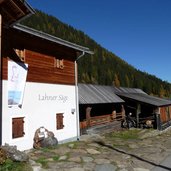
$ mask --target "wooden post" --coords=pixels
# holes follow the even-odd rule
[[[112,111],[111,117],[111,121],[112,121],[116,119],[116,111],[114,111],[116,110]]]
[[[136,124],[137,128],[139,127],[139,115],[141,112],[141,105],[139,104],[137,104],[136,117],[137,126]]]
[[[90,123],[91,115],[91,110],[92,108],[91,107],[87,107],[86,110],[86,116],[87,126],[90,127]]]
[[[158,130],[162,130],[161,122],[160,115],[161,114],[156,113],[156,120],[157,128]]]
[[[125,110],[124,105],[121,105],[121,109],[122,119],[126,118],[125,117]]]
[[[157,129],[160,130],[162,130],[161,122],[160,113],[160,109],[158,106],[154,111],[155,119],[156,124],[155,122],[155,124]]]

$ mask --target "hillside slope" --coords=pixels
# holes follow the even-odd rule
[[[71,26],[61,22],[56,18],[52,16],[48,15],[43,12],[36,10],[36,14],[25,20],[21,23],[23,24],[61,38],[68,41],[73,42],[77,44],[85,46],[90,48],[95,54],[91,56],[87,55],[79,60],[78,63],[79,83],[91,83],[105,85],[114,85],[116,86],[140,88],[149,94],[157,95],[161,97],[169,97],[171,93],[171,84],[158,78],[154,76],[136,69],[125,61],[120,58],[113,53],[102,47],[96,42],[83,32],[75,29]]]

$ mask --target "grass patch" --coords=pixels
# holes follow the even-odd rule
[[[47,158],[41,157],[40,158],[36,160],[36,162],[41,164],[43,168],[48,168],[48,161],[45,159]]]
[[[105,136],[108,138],[113,138],[111,139],[116,138],[127,140],[130,139],[139,139],[139,133],[140,131],[136,129],[135,130],[131,130],[121,131],[110,133]]]
[[[5,163],[1,165],[0,166],[0,171],[33,171],[32,167],[28,164],[30,163],[24,162],[15,162],[11,161],[13,160],[7,159]]]
[[[72,149],[76,149],[77,148],[79,143],[81,142],[77,141],[71,141],[73,142],[68,142],[61,144],[59,144],[59,147],[62,146],[68,147]]]
[[[58,145],[54,145],[56,146],[44,147],[40,148],[41,151],[46,152],[51,152],[53,150],[58,148],[60,146]]]
[[[59,159],[59,156],[57,155],[55,156],[53,156],[53,160],[56,161],[60,160]]]
[[[41,151],[46,153],[47,152],[51,152],[52,149],[47,147],[43,147],[42,149],[41,147]]]

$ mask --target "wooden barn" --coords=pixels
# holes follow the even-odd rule
[[[82,129],[86,129],[95,126],[103,124],[107,124],[112,122],[115,121],[119,121],[123,118],[125,114],[123,106],[124,102],[120,97],[115,94],[114,95],[114,90],[112,86],[95,85],[91,84],[83,84],[79,83],[78,85],[79,95],[79,104],[80,124],[80,128]]]
[[[78,84],[79,92],[79,104],[80,126],[81,129],[86,129],[97,125],[101,125],[109,123],[115,121],[121,121],[124,117],[130,113],[133,115],[131,116],[135,121],[137,127],[146,128],[154,128],[159,130],[163,130],[171,125],[171,100],[163,99],[158,97],[150,96],[140,89],[134,88],[129,88],[108,86],[88,84]]]
[[[1,57],[0,59],[2,68],[0,70],[2,76],[0,89],[1,93],[1,99],[0,104],[1,108],[0,133],[0,137],[1,145],[7,143],[11,145],[16,145],[18,149],[23,150],[29,149],[33,147],[33,139],[35,131],[42,126],[53,132],[58,141],[62,143],[66,141],[75,140],[79,138],[78,102],[77,79],[77,59],[81,57],[86,53],[90,54],[92,53],[89,49],[36,30],[16,23],[19,20],[35,12],[28,4],[19,0],[8,0],[10,1],[0,0],[1,22]]]
[[[137,127],[148,126],[148,122],[147,124],[144,122],[152,121],[152,127],[153,127],[159,130],[163,130],[168,127],[171,126],[171,101],[166,99],[161,98],[152,96],[147,94],[143,91],[141,89],[131,88],[124,88],[122,87],[118,88],[114,87],[114,90],[115,94],[116,94],[125,101],[124,107],[125,105],[125,110],[126,114],[131,113],[132,113],[132,116],[136,118],[137,126]]]

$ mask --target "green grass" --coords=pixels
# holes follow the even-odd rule
[[[36,162],[41,164],[43,168],[48,168],[48,162],[45,157],[40,157],[40,158],[36,160]]]
[[[106,135],[108,137],[106,138],[111,138],[111,139],[115,138],[124,139],[122,140],[135,139],[139,139],[139,132],[141,131],[134,129],[136,130],[129,130],[121,131],[110,133]]]
[[[12,160],[8,159],[7,159],[5,163],[1,165],[0,166],[0,171],[33,171],[32,167],[26,162],[13,162]]]
[[[61,144],[58,145],[58,147],[63,146],[65,146],[70,147],[68,146],[72,144],[74,146],[71,148],[76,149],[77,148],[80,142],[78,141],[71,141],[73,142],[68,142]]]
[[[48,147],[44,147],[40,148],[41,151],[46,152],[50,152],[55,149],[59,147],[59,145],[55,145],[55,146]]]
[[[51,152],[52,149],[47,147],[43,147],[42,149],[41,147],[41,151],[46,153],[47,152]]]
[[[60,160],[59,159],[59,156],[57,155],[55,156],[53,156],[53,160],[56,161]]]

